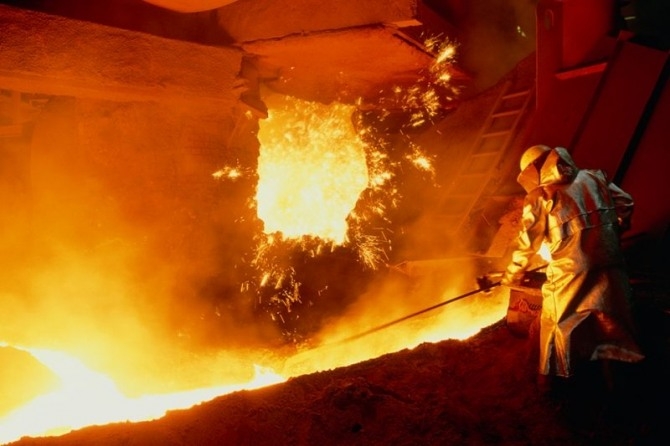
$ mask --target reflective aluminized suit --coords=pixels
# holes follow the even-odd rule
[[[630,287],[620,247],[619,233],[628,227],[633,208],[632,197],[606,179],[604,172],[577,168],[566,149],[558,147],[548,150],[545,161],[530,165],[519,174],[518,181],[528,193],[524,201],[522,227],[512,259],[502,279],[502,285],[516,285],[543,243],[547,244],[552,257],[546,269],[547,279],[542,288],[543,304],[540,321],[539,373],[570,377],[577,363],[584,360],[609,359],[631,362],[642,360],[643,356],[634,340],[630,310]]]

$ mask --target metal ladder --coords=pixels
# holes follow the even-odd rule
[[[511,92],[512,82],[508,81],[503,87],[472,146],[462,163],[458,172],[454,177],[443,196],[439,211],[446,234],[458,234],[463,227],[473,209],[481,197],[488,183],[502,156],[507,150],[516,133],[520,121],[531,102],[533,94],[533,89],[523,90]]]

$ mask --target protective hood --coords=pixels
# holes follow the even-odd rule
[[[575,164],[567,150],[562,147],[556,147],[550,151],[541,166],[539,171],[535,164],[531,164],[518,175],[517,182],[528,192],[540,186],[545,186],[551,184],[564,183],[571,182],[575,177],[579,169]]]

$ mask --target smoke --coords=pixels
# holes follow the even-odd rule
[[[13,172],[12,189],[22,191],[21,200],[13,200],[3,216],[2,257],[0,295],[0,340],[12,345],[57,349],[79,357],[92,367],[107,372],[127,391],[138,392],[243,381],[253,375],[253,349],[277,335],[274,327],[258,324],[240,287],[248,272],[244,270],[258,225],[248,202],[256,178],[243,178],[234,183],[217,181],[211,174],[220,166],[238,162],[254,169],[255,122],[244,119],[236,124],[229,115],[192,110],[169,110],[154,104],[121,104],[53,97],[45,106],[30,134],[15,147],[2,146],[16,154],[6,172]],[[234,125],[250,127],[249,135],[234,142],[240,146],[221,150]],[[3,190],[9,189],[10,177],[3,174]]]
[[[508,295],[505,290],[498,288],[489,293],[472,293],[477,289],[474,278],[482,266],[470,259],[461,258],[449,260],[407,262],[392,268],[377,276],[355,302],[338,314],[326,321],[310,346],[287,360],[282,371],[287,377],[326,369],[349,365],[375,357],[413,347],[425,342],[436,342],[448,339],[465,339],[477,333],[480,329],[500,320],[505,314]],[[457,299],[464,294],[469,294],[465,298]]]
[[[3,259],[0,339],[13,343],[62,349],[81,356],[113,374],[126,375],[141,370],[154,382],[192,352],[212,352],[208,348],[249,349],[279,335],[276,325],[260,322],[254,311],[255,294],[243,289],[256,272],[249,267],[260,227],[252,201],[258,152],[256,122],[236,113],[168,108],[157,104],[125,104],[52,97],[23,145],[12,149],[11,168],[3,170],[3,181],[9,182],[7,172],[16,174],[11,183],[22,199],[6,200],[9,216],[2,220],[7,236],[0,241],[10,254]],[[393,318],[431,304],[451,290],[458,291],[473,277],[464,265],[446,276],[421,280],[418,291],[401,278],[385,276],[364,290],[365,275],[352,291],[340,277],[350,277],[354,268],[346,255],[337,252],[313,269],[336,277],[338,287],[329,288],[336,307],[338,294],[362,293],[362,297],[329,322],[324,337],[342,333],[345,323],[352,323],[348,331],[370,327],[382,315]],[[398,184],[405,196],[400,207],[388,207],[395,225],[387,243],[397,248],[395,260],[407,253],[419,258],[428,253],[407,242],[426,232],[424,248],[432,244],[434,227],[421,220],[424,204],[430,204],[430,192],[420,197],[412,192],[427,183],[427,174],[419,173],[415,181]],[[512,27],[527,4],[520,2],[495,2],[497,8],[478,1],[478,29],[491,41],[515,42],[520,52],[527,51],[526,40]],[[496,47],[483,52],[478,31],[471,30],[460,47],[459,60],[477,70],[491,63],[504,65],[518,54]],[[407,141],[399,131],[386,146],[399,172],[409,165],[398,148]],[[247,174],[234,181],[217,181],[211,174],[226,166],[240,166]],[[363,225],[362,236],[380,235],[376,224],[387,219],[370,211],[375,223]],[[141,373],[135,373],[134,382],[142,381]]]

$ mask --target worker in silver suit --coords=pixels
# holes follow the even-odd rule
[[[632,363],[641,361],[644,357],[635,340],[630,306],[631,290],[620,246],[620,234],[629,228],[634,204],[631,196],[609,181],[603,171],[578,168],[565,148],[536,145],[525,150],[520,162],[521,171],[517,180],[526,191],[522,214],[522,227],[511,260],[501,280],[501,285],[517,286],[543,244],[547,244],[551,257],[546,268],[547,281],[542,285],[542,307],[539,323],[539,375],[571,377],[578,366],[586,361],[613,360]]]

